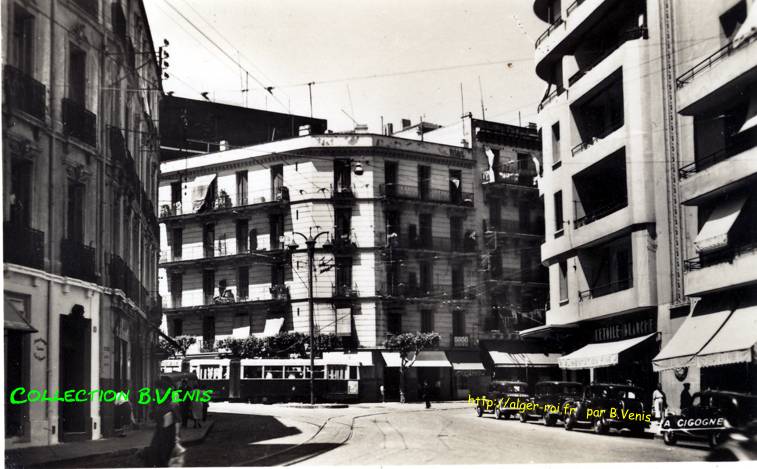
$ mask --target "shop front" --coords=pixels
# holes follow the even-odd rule
[[[411,401],[420,399],[424,382],[430,386],[433,400],[448,400],[452,398],[451,378],[452,374],[452,365],[443,351],[421,351],[412,365],[405,372],[405,380],[406,400]],[[401,359],[399,352],[380,352],[385,363],[384,374],[384,383],[387,400],[399,400]],[[411,352],[410,361],[414,358]]]
[[[484,394],[490,381],[490,376],[483,365],[479,350],[452,350],[445,353],[452,367],[452,395],[453,399],[467,399],[469,395],[475,396],[479,396]]]

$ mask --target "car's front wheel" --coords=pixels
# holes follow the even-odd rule
[[[566,417],[565,422],[565,427],[564,425],[565,430],[570,431],[574,428],[576,423],[576,419],[574,415],[570,415]]]
[[[603,434],[607,433],[608,429],[608,427],[606,423],[603,418],[600,418],[594,421],[594,429],[595,433],[599,434]]]
[[[720,432],[714,432],[709,435],[708,439],[708,443],[710,448],[714,448],[718,446],[721,442],[722,441],[722,437]]]
[[[499,407],[498,406],[495,410],[495,415],[498,420],[503,418],[503,413]]]
[[[677,438],[675,434],[671,431],[667,431],[663,432],[663,440],[666,445],[670,446],[674,446],[677,442]]]
[[[483,411],[482,407],[476,407],[476,413],[478,417],[482,417],[483,413]]]
[[[547,414],[546,416],[545,414],[544,421],[546,426],[553,426],[555,425],[557,421],[557,417],[555,415],[551,414]]]
[[[519,413],[519,418],[521,423],[527,423],[529,419],[529,418],[524,412],[520,412],[522,413]]]

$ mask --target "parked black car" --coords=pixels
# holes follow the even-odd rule
[[[543,381],[536,384],[532,395],[529,400],[533,405],[530,409],[520,412],[520,420],[524,423],[531,419],[535,419],[544,418],[545,426],[552,426],[556,424],[558,420],[564,421],[567,414],[565,404],[568,401],[574,401],[581,398],[583,394],[583,385],[577,382],[563,381]]]
[[[723,440],[729,428],[744,426],[757,417],[757,396],[749,394],[726,391],[706,390],[693,395],[691,407],[679,415],[673,414],[667,414],[661,425],[661,430],[664,442],[668,445],[675,445],[679,439],[707,441],[710,446],[714,448]]]
[[[525,403],[529,396],[527,383],[519,381],[504,381],[499,380],[490,382],[485,398],[493,404],[488,405],[482,400],[477,403],[476,410],[477,415],[480,417],[485,413],[494,413],[497,419],[508,418],[518,413],[517,404],[519,401]],[[511,405],[505,405],[508,401]]]
[[[757,420],[753,420],[745,426],[729,430],[723,438],[723,442],[711,451],[706,460],[711,461],[753,461],[757,460]]]
[[[619,430],[625,428],[638,435],[642,434],[651,423],[651,414],[647,412],[642,401],[644,391],[636,386],[620,384],[590,384],[584,390],[582,398],[572,401],[566,401],[569,407],[565,420],[565,430],[571,430],[577,426],[590,425],[597,434],[606,434],[612,427]]]

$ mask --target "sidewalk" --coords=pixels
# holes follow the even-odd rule
[[[59,444],[48,446],[38,446],[12,450],[6,450],[5,457],[6,468],[25,468],[65,462],[69,464],[97,456],[126,456],[134,453],[148,446],[152,437],[154,425],[141,425],[140,429],[131,431],[124,437],[116,437]],[[190,446],[201,443],[213,427],[214,421],[210,418],[199,428],[183,428],[180,433],[182,446]]]

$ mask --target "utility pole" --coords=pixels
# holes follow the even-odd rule
[[[314,305],[313,282],[314,260],[315,246],[317,239],[323,235],[327,235],[331,232],[325,231],[318,233],[314,238],[311,231],[308,236],[298,232],[293,232],[293,235],[301,236],[305,241],[307,249],[308,261],[308,295],[309,317],[310,369],[310,404],[315,405],[314,378],[314,363],[315,351],[314,328]],[[289,247],[293,251],[297,249],[297,244],[293,242]]]
[[[313,109],[312,90],[312,85],[316,84],[314,82],[309,82],[307,83],[309,95],[310,109],[310,116],[312,119],[313,115]]]

